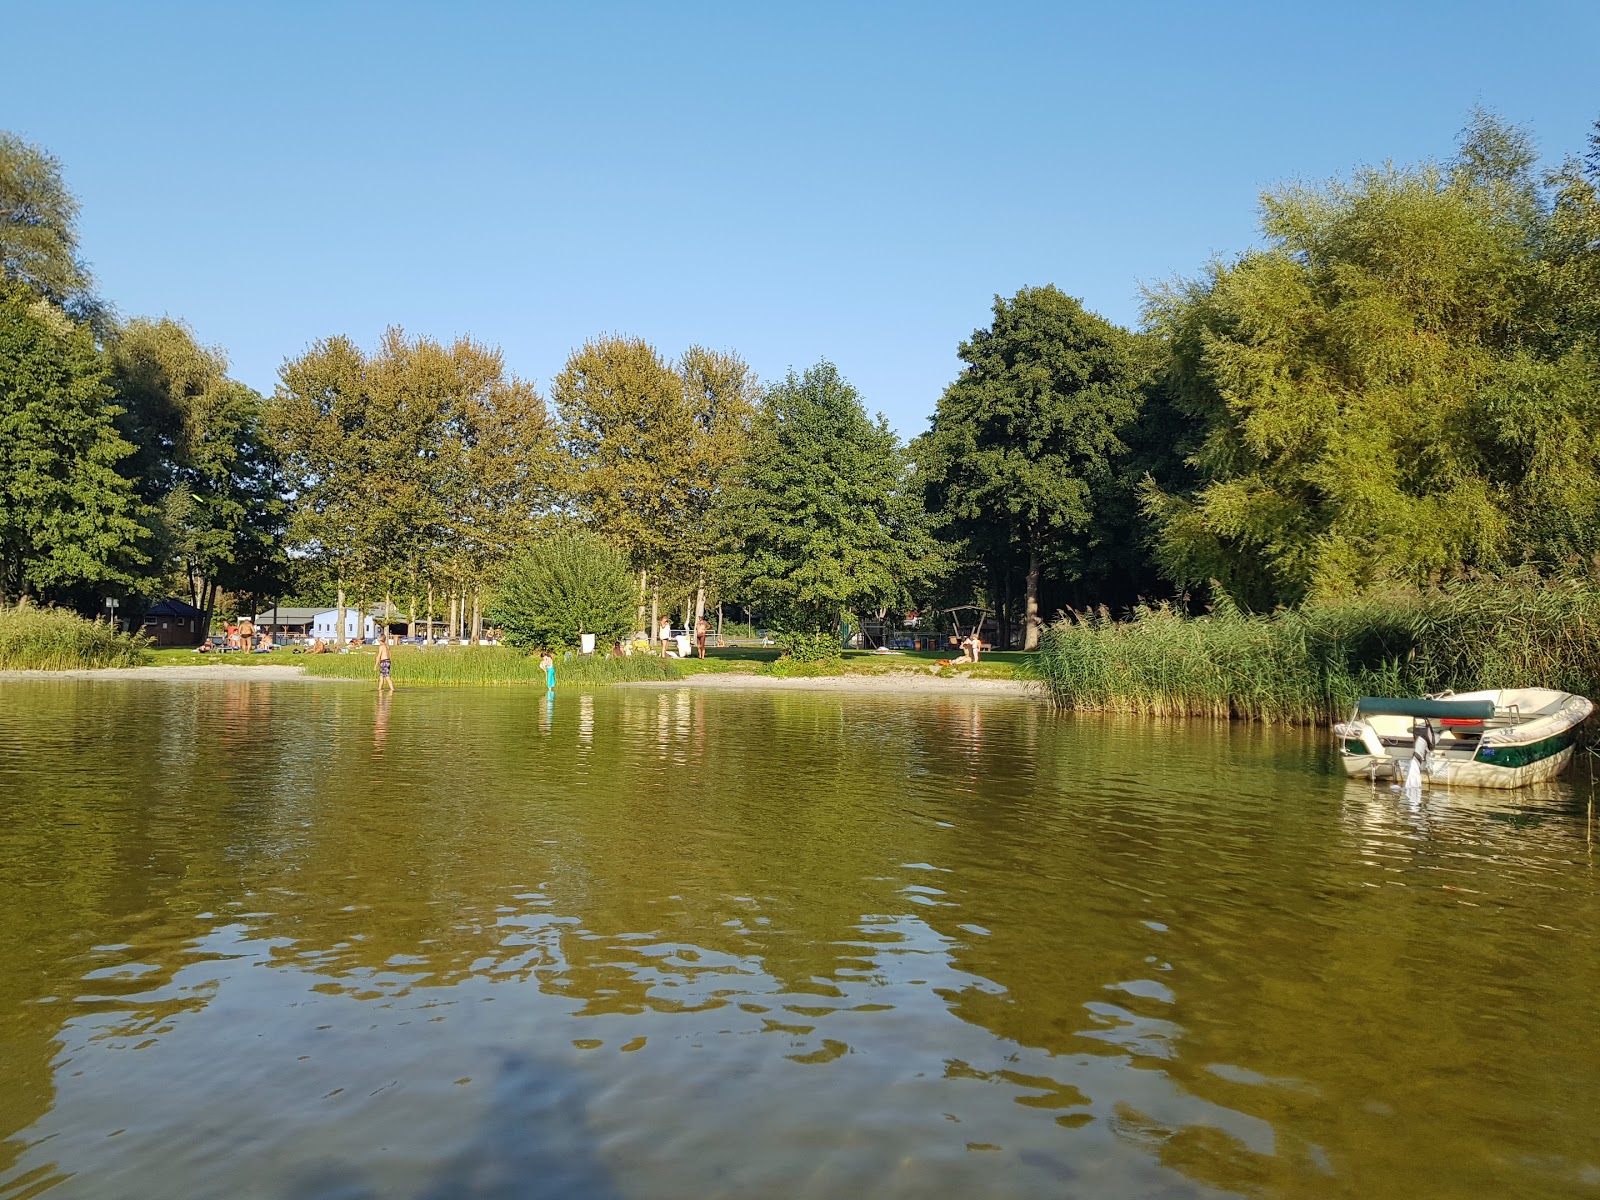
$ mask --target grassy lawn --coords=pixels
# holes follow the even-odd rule
[[[535,660],[507,647],[399,647],[394,650],[396,680],[406,682],[438,684],[543,683]],[[661,660],[653,655],[640,655],[631,660],[565,660],[557,663],[558,682],[585,683],[648,678],[669,679],[707,673],[757,673],[778,659],[780,653],[773,647],[735,646],[708,650],[707,659]],[[871,675],[910,672],[992,679],[1029,678],[1025,664],[1035,656],[1021,652],[987,652],[980,663],[938,668],[935,660],[951,656],[945,651],[901,651],[887,654],[846,650],[840,664],[818,673]],[[152,650],[153,666],[205,666],[218,663],[249,667],[270,664],[304,666],[310,674],[350,678],[374,678],[375,646],[355,646],[346,654],[310,656],[279,647],[270,653],[216,652],[201,654],[189,648],[167,647]]]

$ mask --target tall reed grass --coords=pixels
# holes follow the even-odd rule
[[[397,685],[436,686],[487,686],[546,683],[537,655],[502,646],[427,647],[401,646],[393,648],[392,676]],[[557,686],[596,686],[621,682],[670,680],[680,677],[674,666],[653,655],[636,655],[614,658],[575,655],[570,659],[556,658]],[[305,674],[323,677],[376,680],[375,647],[355,647],[348,653],[304,657]]]
[[[1456,584],[1428,592],[1381,594],[1256,617],[1224,603],[1209,615],[1191,619],[1165,607],[1141,608],[1128,621],[1113,621],[1106,613],[1082,615],[1058,622],[1046,631],[1034,669],[1062,706],[1166,716],[1198,716],[1300,724],[1327,723],[1344,718],[1361,694],[1409,695],[1499,687],[1545,686],[1600,698],[1600,591],[1592,582],[1514,579]]]
[[[149,662],[148,639],[142,634],[119,634],[107,623],[88,620],[68,610],[25,603],[0,608],[0,670],[59,670],[135,666]]]

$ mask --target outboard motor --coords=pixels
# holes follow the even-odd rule
[[[1438,741],[1430,721],[1419,718],[1413,725],[1414,740],[1412,754],[1406,776],[1405,787],[1408,792],[1420,792],[1423,772],[1432,773],[1432,752]]]

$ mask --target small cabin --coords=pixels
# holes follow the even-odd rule
[[[201,610],[186,602],[172,597],[157,600],[145,613],[141,630],[158,646],[193,646],[199,644],[209,632],[205,626],[205,615]]]

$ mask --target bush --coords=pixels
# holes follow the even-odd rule
[[[25,602],[13,607],[0,607],[0,669],[25,670],[54,670],[136,666],[149,662],[149,640],[142,633],[120,634],[103,622],[88,620],[70,611],[52,607],[38,607]]]
[[[842,658],[842,647],[839,637],[832,632],[810,633],[789,631],[777,634],[773,640],[780,652],[781,657],[795,663],[819,663]]]
[[[490,620],[503,629],[507,643],[524,648],[576,648],[582,633],[593,633],[599,650],[603,652],[632,629],[636,615],[637,587],[623,555],[589,534],[559,535],[520,552],[509,563],[489,609]]]

